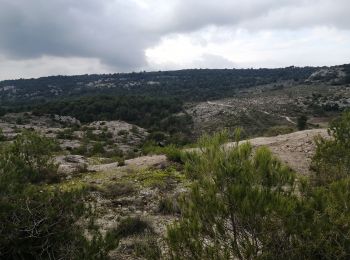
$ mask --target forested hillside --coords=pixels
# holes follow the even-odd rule
[[[31,100],[40,100],[40,101],[85,95],[107,94],[120,95],[148,95],[162,97],[167,96],[180,98],[186,101],[200,101],[208,99],[217,99],[235,94],[238,90],[255,86],[289,80],[297,82],[303,81],[319,68],[307,67],[302,68],[294,67],[286,67],[288,68],[272,69],[202,69],[156,72],[145,72],[122,74],[85,75],[75,76],[54,76],[35,79],[30,79],[8,80],[0,82],[1,104],[8,104],[12,102],[27,102]]]
[[[38,115],[50,115],[71,116],[84,123],[105,120],[121,120],[147,129],[150,133],[163,132],[162,135],[175,136],[174,142],[183,144],[207,132],[213,132],[225,128],[232,130],[240,126],[246,136],[255,136],[264,134],[285,133],[295,130],[294,124],[299,116],[316,117],[316,126],[320,118],[331,118],[348,106],[350,102],[347,82],[350,78],[350,64],[331,67],[293,67],[270,69],[203,69],[172,71],[70,76],[55,76],[32,79],[9,80],[0,82],[0,116],[12,112],[33,112]]]

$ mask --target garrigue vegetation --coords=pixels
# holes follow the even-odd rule
[[[69,100],[52,102],[30,108],[36,114],[55,114],[75,117],[83,123],[101,120],[122,120],[145,128],[152,132],[156,133],[160,131],[172,136],[172,141],[186,143],[191,131],[192,120],[190,116],[185,113],[183,109],[183,102],[177,99],[169,98],[155,98],[140,96],[119,96],[115,97],[105,96],[95,96]]]
[[[0,100],[2,104],[10,105],[14,103],[20,103],[27,104],[31,100],[41,101],[58,99],[56,98],[78,97],[86,95],[98,95],[105,94],[117,96],[126,95],[140,95],[179,98],[186,101],[201,101],[209,99],[216,99],[226,97],[235,94],[237,90],[241,89],[269,83],[275,83],[279,80],[291,80],[298,81],[305,80],[312,73],[318,69],[314,67],[306,67],[300,68],[292,66],[287,68],[267,69],[199,69],[172,71],[147,72],[93,75],[65,76],[60,76],[44,77],[36,79],[30,79],[8,80],[0,82],[0,92],[2,87],[10,87],[6,95],[1,95]],[[15,87],[16,91],[12,92],[11,87]]]
[[[105,259],[109,251],[118,245],[118,237],[110,231],[104,236],[99,232],[94,224],[94,214],[84,200],[86,195],[83,190],[69,191],[62,191],[57,188],[49,188],[45,183],[57,181],[56,168],[52,160],[52,153],[56,144],[49,139],[32,132],[25,132],[18,136],[14,142],[2,146],[0,153],[0,259]],[[89,238],[85,235],[89,232]]]
[[[198,150],[185,153],[172,146],[163,148],[169,159],[177,163],[181,163],[190,186],[189,191],[176,197],[164,196],[155,209],[164,215],[175,215],[180,218],[168,227],[166,239],[167,246],[162,251],[155,236],[155,230],[146,220],[136,217],[129,217],[119,220],[119,225],[102,235],[96,224],[96,216],[85,189],[61,190],[54,184],[60,180],[53,157],[58,148],[56,142],[30,131],[21,132],[13,141],[2,140],[0,147],[0,259],[106,259],[110,251],[118,246],[120,239],[136,236],[138,240],[133,244],[136,254],[151,259],[304,259],[347,259],[350,254],[350,210],[348,206],[350,199],[350,110],[333,122],[329,128],[330,138],[316,138],[316,151],[312,163],[313,175],[309,177],[299,175],[276,159],[267,148],[262,147],[254,151],[249,143],[238,144],[240,133],[236,131],[236,144],[230,147],[222,145],[228,141],[228,134],[224,132],[200,138]],[[164,169],[155,169],[127,173],[124,182],[111,183],[105,187],[95,187],[105,199],[136,194],[135,182],[149,188],[166,191],[170,189],[166,181],[170,176],[175,180],[185,179],[184,175],[169,167]]]
[[[317,151],[313,161],[315,177],[307,178],[300,176],[281,164],[267,148],[262,147],[253,153],[251,145],[247,143],[228,148],[221,145],[227,140],[227,133],[216,134],[213,138],[203,137],[199,143],[201,152],[188,154],[185,160],[187,172],[194,182],[189,194],[180,202],[182,217],[168,228],[167,240],[171,259],[347,259],[350,254],[350,210],[348,206],[350,199],[350,112],[346,112],[341,118],[333,123],[330,130],[331,140],[319,138],[317,142]]]
[[[122,96],[118,97],[102,96],[91,96],[77,99],[53,102],[38,106],[33,109],[34,113],[56,114],[63,115],[72,116],[85,123],[100,120],[123,120],[129,122],[136,123],[141,126],[149,128],[157,124],[174,113],[182,112],[182,101],[175,99],[170,99],[154,98],[138,96]]]
[[[293,105],[287,105],[284,112],[292,118],[304,114],[308,116],[311,122],[313,117],[333,117],[339,114],[348,104],[348,94],[344,95],[350,73],[349,65],[330,67],[329,70],[341,70],[347,74],[337,80],[337,72],[330,73],[330,78],[318,78],[326,83],[330,80],[340,88],[330,94],[322,87],[311,81],[306,81],[312,73],[316,72],[321,68],[309,67],[298,68],[293,66],[285,68],[271,69],[221,69],[217,70],[201,69],[190,70],[130,73],[95,75],[63,76],[46,77],[35,79],[6,80],[0,82],[0,115],[12,112],[28,112],[34,110],[36,114],[44,113],[74,116],[84,123],[99,120],[122,120],[145,128],[152,133],[162,132],[164,137],[161,143],[183,145],[194,141],[202,132],[200,128],[204,124],[203,131],[212,132],[218,130],[204,120],[198,120],[201,116],[201,109],[191,109],[192,105],[198,102],[237,97],[243,97],[249,93],[257,93],[261,90],[264,97],[266,93],[271,93],[271,97],[285,93],[292,99],[301,99]],[[217,127],[221,129],[225,127],[232,129],[240,126],[248,136],[255,136],[263,134],[269,127],[288,126],[276,113],[261,115],[261,111],[249,111],[249,114],[243,113],[233,117],[225,109],[218,111],[218,118],[221,122]],[[150,146],[158,145],[159,141],[150,138]],[[24,124],[25,120],[18,118],[18,124]],[[306,89],[305,84],[311,84]]]
[[[347,178],[350,174],[350,111],[348,111],[343,113],[341,117],[332,122],[328,131],[332,139],[318,138],[316,140],[316,152],[313,158],[312,166],[315,172],[314,181],[316,185],[322,185]]]
[[[301,116],[297,118],[297,124],[298,130],[305,130],[307,126],[307,121],[308,119],[306,115],[301,115]]]

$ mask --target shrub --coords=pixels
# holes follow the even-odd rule
[[[173,145],[168,145],[170,146],[166,146],[163,150],[165,154],[166,155],[168,160],[175,162],[182,163],[183,152],[178,148]]]
[[[111,198],[122,196],[126,196],[135,193],[135,187],[131,184],[133,183],[114,183],[106,186],[103,190],[103,194],[108,197]]]
[[[141,257],[148,260],[156,260],[161,259],[161,251],[158,242],[154,236],[149,235],[145,235],[140,239],[136,240],[135,244],[134,244],[136,256]]]
[[[285,126],[273,126],[275,127],[271,127],[266,130],[265,135],[266,136],[271,137],[269,136],[274,136],[286,134],[292,133],[295,130],[291,127]]]
[[[121,136],[127,136],[128,135],[128,131],[126,130],[120,130],[119,132],[118,130],[118,135]]]
[[[175,162],[182,163],[182,159],[183,153],[179,147],[178,149],[175,145],[171,145],[173,144],[163,147],[161,147],[157,145],[153,142],[148,141],[143,145],[142,150],[143,154],[164,154],[166,155],[168,160]]]
[[[6,112],[7,112],[5,108],[1,107],[0,108],[0,117],[4,116],[5,114],[6,116]]]
[[[159,131],[156,131],[149,134],[148,139],[158,143],[161,142],[165,142],[167,139],[167,134],[163,132]]]
[[[228,148],[221,145],[226,141],[226,134],[216,134],[211,138],[207,137],[201,138],[199,152],[188,154],[185,158],[185,168],[194,182],[188,196],[183,198],[180,204],[182,217],[168,228],[167,236],[170,258],[177,259],[347,259],[350,254],[350,209],[348,205],[350,198],[349,156],[350,132],[350,112],[347,112],[338,120],[333,123],[330,130],[334,139],[317,143],[317,151],[314,160],[316,177],[322,177],[316,186],[308,179],[297,176],[273,157],[267,148],[259,148],[253,155],[251,146],[246,143]],[[337,153],[338,147],[342,151]]]
[[[143,220],[139,217],[127,217],[120,222],[116,229],[113,230],[113,234],[114,233],[116,237],[121,238],[127,237],[129,236],[141,234],[146,233],[153,233],[153,230],[149,223]]]
[[[58,132],[56,137],[59,139],[67,139],[72,140],[74,137],[74,131],[72,129],[68,128],[69,129],[65,129],[59,132]]]
[[[314,181],[319,184],[324,184],[350,176],[350,111],[346,111],[342,116],[331,123],[329,131],[330,138],[324,138],[320,137],[316,138],[316,152],[313,158],[312,167],[315,173]]]
[[[137,126],[133,125],[130,131],[134,134],[139,134],[139,130]]]
[[[2,142],[6,140],[6,138],[4,134],[3,135],[3,131],[0,127],[0,142]]]
[[[169,167],[163,170],[157,169],[149,169],[140,171],[136,173],[131,174],[130,173],[128,177],[133,180],[136,181],[144,187],[158,188],[159,189],[163,191],[168,191],[174,189],[177,183],[183,181],[183,180],[185,176],[174,168],[173,167]]]
[[[117,240],[105,237],[95,230],[91,230],[91,240],[87,240],[84,234],[88,229],[88,225],[77,225],[76,222],[90,215],[88,222],[93,221],[90,211],[83,203],[83,193],[79,192],[62,192],[57,190],[49,191],[44,190],[38,187],[26,187],[22,186],[20,191],[6,190],[2,189],[0,200],[0,219],[1,223],[0,236],[0,259],[7,259],[105,259],[109,250],[117,246]]]
[[[124,155],[122,150],[118,148],[114,143],[112,147],[110,150],[106,151],[104,155],[107,157],[111,158],[112,157],[123,157],[123,155]]]
[[[227,133],[220,133],[211,138],[207,136],[200,139],[200,147],[197,156],[187,158],[186,169],[191,171],[190,175],[196,180],[188,197],[183,200],[181,204],[182,218],[171,226],[168,230],[167,239],[171,255],[176,259],[230,259],[237,258],[246,259],[262,257],[272,258],[283,255],[284,250],[289,251],[289,239],[283,227],[283,216],[294,212],[296,205],[296,198],[292,194],[295,178],[293,173],[272,156],[271,152],[264,148],[259,148],[253,157],[252,148],[249,143],[237,145],[230,149],[222,147],[223,143],[227,141]]]
[[[350,253],[350,228],[348,224],[350,221],[350,210],[347,205],[350,200],[350,178],[344,178],[327,184],[309,188],[302,201],[301,200],[295,213],[286,218],[286,229],[290,232],[292,240],[291,240],[293,248],[290,252],[289,259],[347,259]]]
[[[177,201],[176,198],[166,197],[162,198],[161,198],[158,205],[158,211],[163,214],[181,214],[180,209]]]
[[[72,149],[72,154],[85,155],[89,154],[88,153],[88,144],[87,142],[83,142],[80,146]]]
[[[116,159],[118,163],[118,166],[125,166],[125,159],[122,157],[117,157],[117,159]]]
[[[104,151],[104,146],[101,142],[98,142],[94,143],[92,148],[90,152],[91,155],[100,154],[100,155],[104,154],[105,150]]]
[[[24,124],[24,120],[23,117],[17,117],[16,120],[16,124],[19,125],[23,125]]]
[[[45,185],[31,184],[47,179],[46,174],[54,169],[51,155],[54,147],[50,140],[33,133],[26,132],[17,137],[15,141],[7,146],[0,157],[0,259],[106,259],[108,252],[118,244],[118,240],[108,232],[106,236],[102,236],[94,224],[95,216],[86,202],[84,191],[75,191],[63,192],[55,188],[49,188]],[[87,239],[86,235],[87,231],[91,239]]]
[[[9,174],[13,179],[16,174],[19,180],[33,182],[52,181],[57,180],[57,167],[54,163],[52,155],[54,151],[58,149],[58,145],[51,139],[41,136],[34,132],[26,131],[17,136],[13,143],[6,145],[0,155],[0,174],[5,175]]]
[[[131,159],[137,157],[137,153],[136,152],[132,150],[128,150],[125,154],[125,159]]]
[[[301,115],[301,116],[297,118],[297,126],[299,130],[305,130],[307,125],[307,120],[308,120],[306,116],[305,115]]]
[[[161,154],[162,152],[162,147],[158,146],[154,141],[147,140],[143,145],[141,149],[143,154],[145,155],[152,154]]]

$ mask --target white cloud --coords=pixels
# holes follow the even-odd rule
[[[0,56],[0,79],[13,79],[21,77],[22,78],[29,78],[45,76],[50,75],[73,75],[95,73],[103,73],[114,72],[111,69],[101,63],[98,59],[92,58],[84,58],[76,57],[66,58],[50,56],[43,56],[39,58],[20,60],[8,60]]]
[[[295,65],[329,65],[349,62],[350,0],[166,0],[31,0],[1,0],[0,19],[0,56],[2,56],[0,78],[23,77],[27,75],[60,74],[80,72],[96,73],[101,72],[149,69],[174,69],[200,66],[207,67],[224,67],[234,65],[238,67],[267,67]]]
[[[158,46],[148,49],[146,53],[149,63],[152,68],[169,68],[175,64],[192,68],[198,67],[201,64],[203,69],[206,65],[197,63],[204,56],[211,55],[222,58],[222,64],[216,61],[217,68],[223,68],[227,67],[229,62],[237,67],[277,67],[294,65],[299,66],[318,65],[333,65],[346,63],[350,63],[350,34],[346,31],[325,27],[319,27],[297,30],[272,30],[250,31],[244,29],[230,28],[216,28],[212,27],[195,33],[173,35],[169,37],[164,37]]]

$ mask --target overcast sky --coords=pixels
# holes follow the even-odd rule
[[[47,75],[121,72],[191,68],[234,68],[300,66],[312,65],[317,66],[350,63],[350,0],[0,0],[0,79],[37,77]]]

